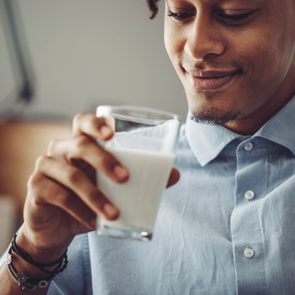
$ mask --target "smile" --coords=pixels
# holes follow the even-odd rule
[[[230,84],[237,76],[241,74],[241,70],[237,70],[233,71],[201,71],[196,73],[185,71],[185,73],[190,83],[194,88],[196,90],[201,92],[222,90]]]

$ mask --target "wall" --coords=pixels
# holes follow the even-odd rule
[[[161,14],[154,20],[150,20],[148,9],[144,0],[26,0],[19,2],[23,20],[25,32],[35,73],[37,88],[37,95],[33,105],[25,112],[29,114],[38,114],[70,116],[80,111],[94,110],[97,105],[107,103],[120,103],[144,105],[176,112],[184,117],[186,113],[186,100],[182,87],[166,54],[163,42],[163,2],[161,6]],[[4,87],[4,79],[0,78],[0,88]]]

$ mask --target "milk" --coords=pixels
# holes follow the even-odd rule
[[[98,187],[120,210],[120,217],[114,221],[109,221],[102,218],[98,222],[103,226],[126,230],[152,232],[156,218],[162,194],[167,184],[174,159],[174,154],[152,151],[140,150],[124,148],[107,148],[124,166],[128,168],[130,176],[127,182],[123,183],[116,183],[100,173],[98,176]]]

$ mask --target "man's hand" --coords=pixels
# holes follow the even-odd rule
[[[54,260],[63,253],[75,235],[95,230],[97,214],[111,220],[115,219],[120,215],[119,210],[99,189],[96,184],[96,172],[103,173],[116,182],[121,183],[127,181],[129,176],[127,168],[122,166],[120,162],[101,146],[97,144],[97,140],[106,141],[113,137],[112,125],[103,118],[99,118],[92,114],[85,114],[81,113],[74,118],[73,125],[73,137],[69,139],[57,140],[50,143],[46,154],[38,158],[35,169],[28,182],[28,192],[24,209],[24,223],[19,232],[17,243],[35,258],[45,262]],[[171,172],[167,187],[176,183],[181,175],[174,167]]]

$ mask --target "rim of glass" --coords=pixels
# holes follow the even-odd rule
[[[102,116],[111,116],[117,119],[122,120],[126,120],[131,122],[142,123],[148,125],[153,125],[162,123],[166,122],[170,120],[176,120],[181,122],[181,117],[174,113],[153,108],[133,105],[102,105],[97,107],[97,115]],[[126,113],[130,111],[130,114]]]

